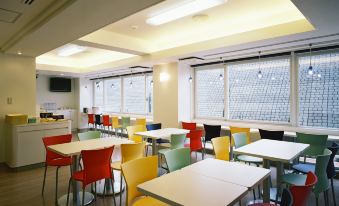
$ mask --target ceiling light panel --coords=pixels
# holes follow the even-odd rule
[[[151,17],[146,20],[146,23],[156,26],[170,22],[179,19],[183,17],[188,16],[213,7],[218,6],[226,2],[228,0],[192,0],[186,2],[182,4],[161,12],[158,14]]]
[[[88,48],[86,47],[80,46],[73,44],[68,44],[64,46],[57,50],[58,57],[59,56],[65,57],[70,56],[84,51]]]

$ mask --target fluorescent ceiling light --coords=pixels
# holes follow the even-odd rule
[[[70,56],[84,51],[88,48],[86,47],[80,46],[73,44],[68,44],[64,46],[59,49],[58,48],[57,54],[60,56],[65,57]]]
[[[208,9],[222,4],[226,2],[226,0],[192,0],[182,4],[177,6],[178,7],[171,8],[156,15],[147,19],[146,23],[153,25],[159,25],[176,20],[189,15]]]

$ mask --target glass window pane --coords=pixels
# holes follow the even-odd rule
[[[124,112],[130,113],[141,114],[145,114],[145,102],[146,104],[145,97],[145,76],[131,76],[133,77],[128,76],[123,78],[124,92]]]
[[[334,52],[332,53],[312,55],[313,74],[309,74],[308,70],[310,62],[310,57],[308,56],[299,57],[299,125],[305,126],[316,127],[335,128],[339,128],[339,52]]]
[[[152,114],[153,112],[153,75],[147,75],[146,78],[146,108],[147,114]]]
[[[121,79],[119,78],[115,78],[113,79],[109,79],[104,81],[105,89],[105,111],[114,112],[121,112]]]
[[[290,60],[286,58],[287,59],[272,60],[268,60],[260,62],[260,66],[262,73],[262,78],[258,78],[259,62],[237,64],[229,65],[228,67],[229,77],[229,119],[244,120],[256,120],[278,122],[290,122]]]
[[[98,106],[102,106],[104,105],[104,101],[103,86],[103,81],[99,80],[101,81],[94,81],[94,105],[98,107]]]
[[[207,70],[207,69],[196,70],[195,74],[196,78],[196,116],[199,117],[219,117],[219,118],[224,116],[224,70],[222,67],[217,69],[211,69]],[[222,75],[222,78],[219,77]]]

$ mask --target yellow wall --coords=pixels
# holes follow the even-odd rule
[[[4,162],[5,147],[4,144],[4,116],[9,113],[22,113],[27,114],[31,116],[35,116],[36,104],[36,85],[35,72],[36,74],[35,65],[35,58],[30,57],[26,57],[15,55],[0,54],[0,162]],[[12,104],[7,104],[7,100],[8,96],[12,98]]]
[[[178,67],[178,63],[174,63],[155,65],[153,68],[153,78],[154,84],[153,82],[154,112],[154,122],[158,123],[162,123],[162,127],[178,127]],[[169,80],[162,82],[160,82],[160,73],[167,73],[169,76]]]

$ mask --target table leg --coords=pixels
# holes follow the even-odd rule
[[[152,155],[157,155],[157,151],[156,138],[152,138]]]
[[[270,201],[270,176],[266,178],[263,182],[263,200],[265,203],[269,203]],[[265,159],[263,161],[263,167],[267,169],[271,169],[269,167],[269,160]]]
[[[111,184],[110,180],[107,179],[106,181],[102,180],[103,181],[98,181],[96,185],[97,185],[96,191],[98,195],[104,195],[104,187],[105,189],[105,195],[113,195],[112,185]],[[124,190],[124,186],[123,184],[122,191],[120,189],[120,182],[118,181],[114,181],[114,194],[118,194]],[[114,175],[114,180],[120,180],[120,174],[118,175]]]
[[[283,164],[284,163],[280,162],[275,163],[277,164],[277,191],[275,199],[276,203],[277,202],[279,197],[280,197],[281,189],[281,183],[283,172]]]
[[[77,181],[72,181],[72,191],[73,191],[69,196],[69,204],[73,206],[80,206],[82,202],[82,192],[79,192],[79,183],[75,182]],[[87,205],[94,201],[94,196],[92,193],[86,192],[85,191],[84,205]],[[72,156],[72,171],[73,173],[77,171],[78,171],[78,157],[79,156],[76,155]],[[62,206],[67,204],[67,194],[66,194],[64,195],[58,199],[58,205]]]

